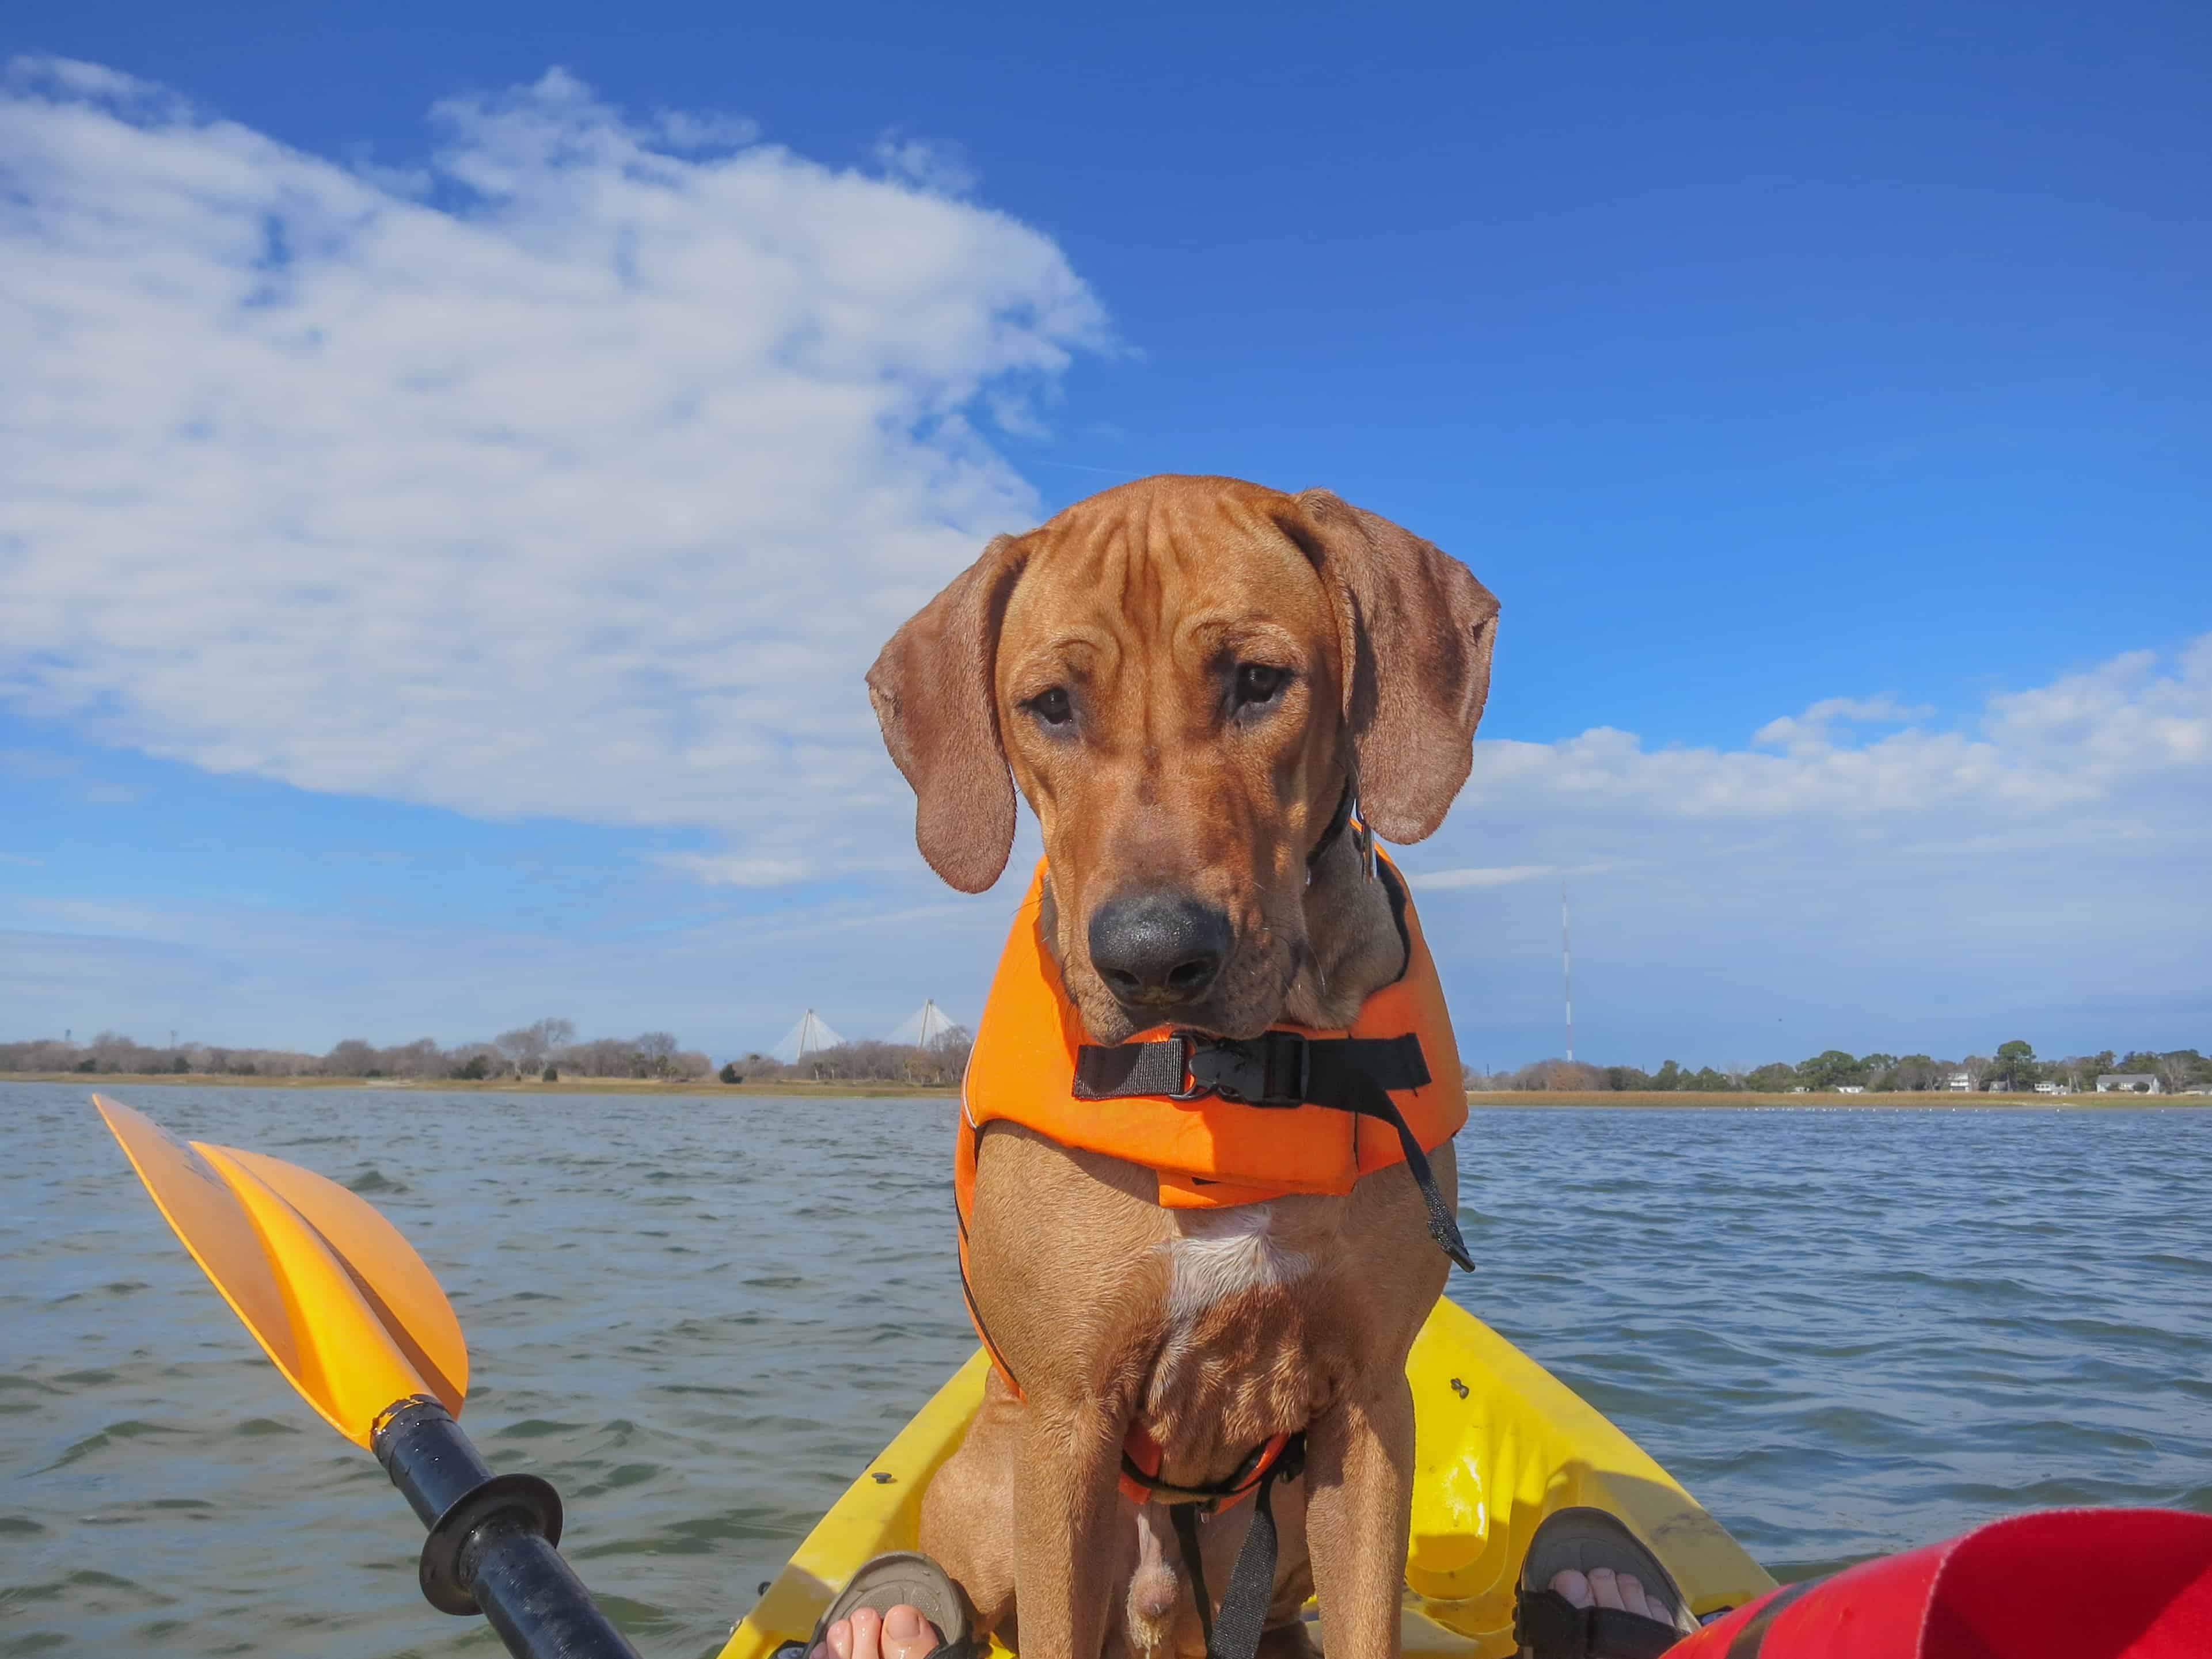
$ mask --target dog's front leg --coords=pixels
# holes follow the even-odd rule
[[[1400,1650],[1400,1602],[1408,1540],[1414,1443],[1413,1400],[1402,1367],[1365,1378],[1363,1394],[1341,1401],[1309,1427],[1306,1524],[1309,1554],[1328,1659],[1395,1659]]]
[[[1100,1659],[1107,1629],[1116,1555],[1111,1535],[1117,1501],[1119,1431],[1102,1404],[1031,1401],[1025,1410],[1024,1443],[1015,1480],[1017,1619],[1024,1659]]]

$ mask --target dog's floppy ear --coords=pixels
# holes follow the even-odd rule
[[[1393,523],[1318,488],[1297,495],[1298,520],[1286,526],[1316,563],[1335,602],[1346,676],[1344,713],[1356,748],[1359,804],[1366,823],[1386,840],[1402,844],[1420,841],[1437,830],[1472,767],[1472,739],[1486,702],[1498,601],[1462,562]]]
[[[994,674],[998,636],[1007,594],[1020,568],[1016,538],[1002,535],[992,540],[980,557],[896,633],[866,677],[887,750],[917,795],[916,842],[925,859],[939,877],[958,890],[980,893],[997,880],[1009,856],[1016,818],[1014,790],[997,726]]]

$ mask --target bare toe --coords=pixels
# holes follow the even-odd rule
[[[941,1644],[941,1638],[934,1627],[924,1619],[918,1609],[909,1604],[899,1604],[890,1608],[884,1619],[883,1645],[884,1659],[923,1659]]]
[[[1623,1610],[1624,1606],[1617,1577],[1613,1570],[1601,1567],[1592,1570],[1589,1575],[1590,1588],[1597,1606],[1613,1610]],[[877,1659],[874,1655],[855,1655],[854,1659]]]
[[[1570,1568],[1556,1572],[1548,1588],[1562,1596],[1572,1606],[1577,1608],[1584,1608],[1594,1605],[1594,1598],[1589,1582],[1580,1571]]]
[[[1640,1617],[1657,1617],[1651,1610],[1641,1581],[1632,1574],[1621,1573],[1616,1577],[1624,1612]]]

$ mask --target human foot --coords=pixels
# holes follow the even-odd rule
[[[939,1633],[912,1605],[898,1604],[880,1615],[873,1607],[858,1607],[848,1617],[833,1621],[808,1656],[808,1659],[924,1659],[941,1645]]]
[[[1536,1527],[1523,1560],[1515,1607],[1515,1636],[1522,1659],[1656,1659],[1698,1627],[1663,1565],[1616,1516],[1591,1506],[1569,1506],[1553,1512]]]
[[[1672,1611],[1662,1595],[1647,1594],[1642,1583],[1633,1575],[1599,1566],[1587,1575],[1571,1568],[1555,1573],[1548,1586],[1578,1610],[1595,1607],[1620,1611],[1664,1624],[1673,1624]]]
[[[824,1611],[805,1650],[805,1659],[975,1659],[977,1645],[973,1637],[973,1614],[961,1589],[933,1559],[916,1551],[896,1551],[875,1556],[860,1565]]]

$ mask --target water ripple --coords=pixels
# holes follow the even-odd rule
[[[2212,1510],[2212,1325],[2197,1198],[2180,1171],[2212,1167],[2212,1114],[1483,1111],[1462,1139],[1463,1222],[1483,1268],[1453,1290],[1626,1428],[1778,1570],[1820,1570],[2039,1503],[2161,1503]],[[571,1499],[567,1551],[648,1651],[706,1655],[823,1508],[972,1346],[953,1269],[948,1179],[953,1108],[945,1100],[787,1101],[748,1097],[412,1097],[405,1121],[365,1116],[354,1093],[164,1087],[134,1099],[177,1132],[290,1157],[368,1194],[423,1251],[468,1328],[475,1374],[466,1421],[500,1466],[547,1474]],[[313,1655],[325,1659],[498,1650],[483,1630],[430,1613],[413,1589],[420,1530],[374,1463],[317,1424],[259,1355],[155,1214],[76,1088],[0,1083],[11,1155],[0,1168],[0,1653]]]

